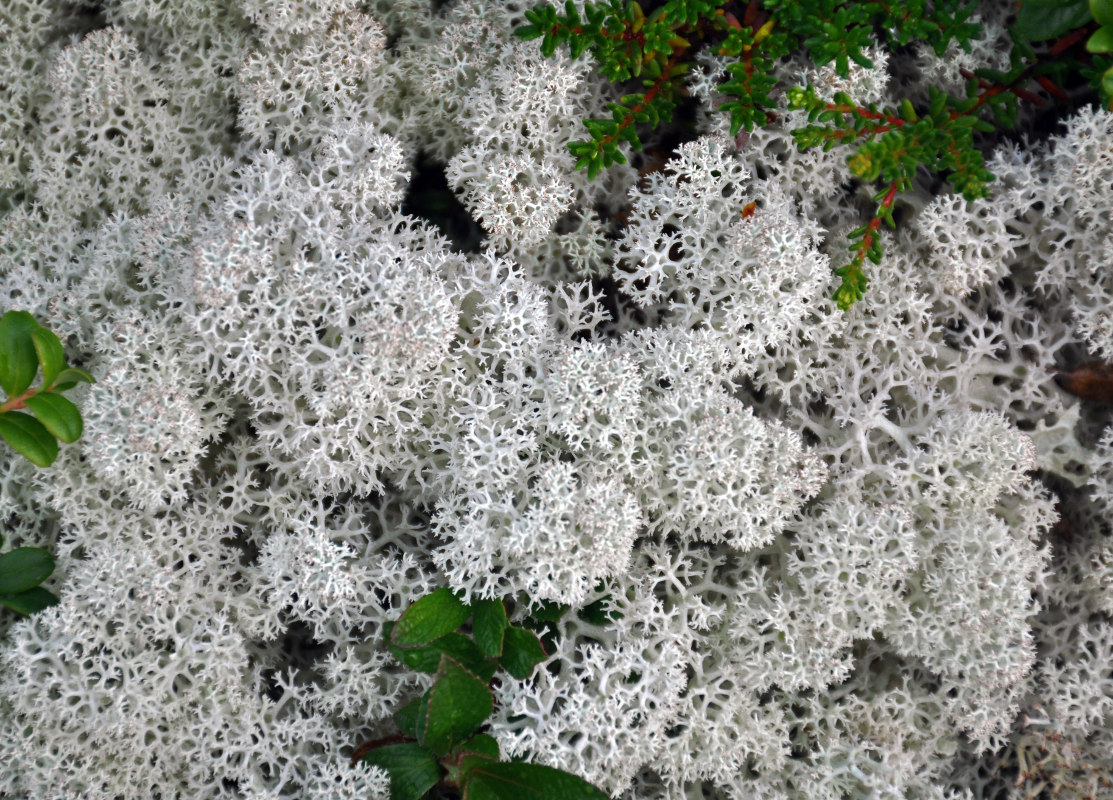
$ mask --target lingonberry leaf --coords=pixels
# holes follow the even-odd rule
[[[31,335],[43,376],[43,385],[48,386],[53,383],[58,373],[65,368],[65,359],[63,346],[58,338],[51,330],[39,327],[31,331]]]
[[[486,682],[490,680],[497,668],[494,662],[487,659],[476,644],[466,636],[455,632],[451,632],[424,646],[411,649],[405,649],[387,646],[391,653],[402,663],[420,672],[435,673],[439,666],[441,654],[447,654]]]
[[[19,547],[0,555],[0,594],[9,595],[25,592],[37,586],[49,577],[54,569],[54,559],[46,549],[33,547]]]
[[[418,731],[424,727],[430,691],[427,690],[424,694],[408,703],[395,713],[395,722],[402,733],[414,739],[418,739]]]
[[[1088,40],[1085,45],[1088,52],[1095,53],[1104,53],[1113,51],[1113,26],[1107,26],[1098,29]]]
[[[496,762],[481,758],[466,758],[461,765],[463,800],[609,800],[608,795],[586,781],[574,775],[546,766],[515,762]]]
[[[411,648],[424,646],[446,634],[456,630],[471,614],[471,609],[456,597],[449,588],[443,587],[423,597],[407,608],[388,634],[388,640],[391,645],[401,648]]]
[[[487,734],[478,734],[456,748],[457,752],[473,754],[495,760],[499,760],[500,750],[497,740]]]
[[[10,398],[21,394],[30,386],[38,370],[38,359],[32,334],[39,326],[32,315],[25,311],[9,311],[0,318],[0,386]]]
[[[1020,6],[1015,25],[1016,31],[1026,39],[1033,42],[1056,38],[1087,23],[1092,18],[1088,0],[1027,0]]]
[[[1099,25],[1113,27],[1113,0],[1089,0],[1088,4],[1090,12],[1094,19]]]
[[[65,391],[75,386],[79,382],[96,383],[95,379],[86,371],[78,368],[71,367],[67,367],[60,372],[55,378],[53,384],[48,386],[48,391]]]
[[[496,658],[501,655],[503,646],[503,637],[508,625],[508,621],[505,607],[502,600],[481,600],[473,604],[473,611],[472,634],[482,654],[488,658]]]
[[[379,767],[386,771],[390,778],[390,800],[418,800],[441,780],[442,770],[435,755],[426,748],[414,743],[405,743],[385,746],[372,750],[362,757],[362,762]]]
[[[468,671],[456,661],[447,655],[442,655],[433,686],[429,692],[428,707],[423,726],[419,720],[418,742],[440,756],[471,736],[493,711],[493,700],[486,682]]]
[[[531,631],[521,628],[512,626],[505,632],[503,647],[503,654],[498,663],[513,677],[523,680],[528,678],[532,673],[535,666],[547,656],[539,638]]]
[[[14,449],[33,463],[41,467],[49,466],[58,457],[58,445],[56,440],[39,421],[27,414],[15,411],[0,414],[0,436]]]
[[[15,594],[0,594],[0,604],[23,615],[30,615],[57,603],[59,599],[54,594],[40,586]]]
[[[72,402],[59,394],[49,393],[40,393],[26,399],[23,403],[52,435],[63,442],[72,443],[82,435],[83,425],[79,410]]]

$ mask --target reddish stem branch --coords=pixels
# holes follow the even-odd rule
[[[899,180],[894,180],[890,185],[888,191],[868,224],[862,239],[857,248],[854,263],[860,264],[873,243],[877,231],[886,212],[890,210],[898,192]]]
[[[29,388],[19,396],[11,398],[2,404],[0,404],[0,413],[4,413],[8,411],[25,409],[25,400],[36,395],[40,390],[36,388]]]

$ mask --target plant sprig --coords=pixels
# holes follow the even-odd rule
[[[549,55],[566,43],[574,58],[589,50],[599,63],[600,73],[614,82],[640,78],[644,91],[631,93],[609,107],[612,119],[584,121],[592,140],[568,144],[578,169],[587,167],[589,177],[625,158],[618,146],[624,141],[640,150],[636,124],[668,121],[684,89],[681,78],[692,67],[690,56],[700,44],[715,38],[718,53],[737,60],[724,68],[730,77],[717,89],[730,98],[718,107],[730,116],[731,135],[769,123],[776,61],[797,50],[806,49],[817,66],[832,63],[837,74],[848,78],[851,63],[873,67],[866,52],[876,36],[893,49],[921,40],[941,55],[952,42],[969,51],[982,28],[971,20],[977,4],[968,0],[902,0],[890,2],[827,0],[749,0],[740,20],[720,2],[672,0],[646,16],[636,1],[585,4],[582,18],[572,0],[566,0],[563,17],[548,3],[525,12],[529,24],[514,31],[523,39],[542,38],[542,53]],[[916,109],[906,98],[893,110],[860,105],[843,93],[832,102],[819,98],[812,86],[788,90],[788,106],[809,111],[809,124],[792,132],[799,147],[850,145],[856,149],[846,158],[852,173],[865,182],[881,182],[871,219],[850,236],[851,261],[835,270],[842,280],[833,297],[844,311],[861,298],[866,287],[865,260],[881,263],[880,223],[892,224],[894,198],[908,190],[919,167],[942,174],[967,200],[985,196],[992,178],[974,141],[974,131],[988,132],[1016,124],[1018,99],[1042,105],[1043,99],[1025,86],[1032,82],[1056,99],[1068,99],[1058,84],[1072,69],[1083,72],[1107,105],[1113,98],[1113,32],[1113,0],[1027,0],[1020,9],[1008,71],[980,70],[967,74],[966,96],[958,99],[930,87],[928,107]],[[1088,66],[1062,56],[1089,35],[1094,19],[1100,26],[1086,41],[1086,48],[1097,55]],[[1059,37],[1045,58],[1038,57],[1029,43]]]
[[[11,447],[37,466],[46,467],[53,463],[59,452],[57,440],[67,443],[75,442],[83,433],[83,423],[78,408],[60,393],[76,386],[78,382],[96,382],[88,372],[67,365],[62,344],[53,332],[40,326],[31,314],[25,311],[7,311],[0,320],[0,386],[8,397],[0,406],[0,435]],[[42,383],[36,387],[31,386],[41,367]],[[22,409],[30,410],[31,414],[23,413]]]
[[[455,787],[470,800],[606,800],[607,795],[580,778],[554,768],[517,761],[501,761],[498,741],[481,730],[495,707],[490,685],[500,668],[515,679],[525,680],[547,655],[541,641],[530,629],[510,625],[504,604],[498,600],[481,600],[466,605],[450,590],[443,587],[418,600],[384,630],[388,649],[405,666],[434,675],[433,686],[396,712],[395,721],[402,734],[360,745],[351,758],[384,769],[390,777],[391,800],[419,800],[439,784]],[[457,630],[470,620],[470,636]]]
[[[679,97],[686,93],[680,78],[693,66],[683,58],[692,45],[691,38],[704,38],[709,28],[726,29],[726,17],[719,8],[726,0],[671,0],[646,16],[639,3],[633,0],[624,6],[617,0],[608,3],[586,4],[582,18],[573,0],[566,0],[563,17],[551,5],[541,5],[525,12],[529,24],[515,29],[515,34],[524,40],[541,39],[541,52],[550,57],[560,45],[568,45],[573,59],[589,49],[600,66],[601,75],[616,83],[640,78],[642,90],[623,95],[619,103],[607,104],[611,119],[590,119],[583,122],[592,139],[568,144],[578,169],[586,168],[591,179],[602,169],[627,161],[618,146],[624,140],[636,150],[642,146],[636,130],[636,124],[656,125],[671,121]]]
[[[46,549],[33,547],[19,547],[0,555],[0,604],[22,615],[29,615],[58,602],[58,598],[54,594],[40,586],[53,572],[55,565],[52,555]]]

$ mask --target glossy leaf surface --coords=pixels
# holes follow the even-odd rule
[[[74,387],[79,382],[96,383],[95,379],[87,371],[77,368],[71,367],[67,367],[60,372],[54,379],[54,384],[49,388],[53,391],[64,391]]]
[[[523,680],[529,677],[538,663],[546,658],[546,654],[539,639],[533,632],[517,627],[510,627],[505,633],[503,654],[499,663],[511,676]]]
[[[0,318],[0,386],[10,398],[22,394],[31,384],[38,370],[38,357],[31,333],[39,327],[31,313],[24,311],[9,311]]]
[[[438,755],[443,755],[455,746],[469,738],[490,715],[493,709],[493,700],[486,683],[468,671],[447,655],[443,655],[435,678],[435,682],[429,694],[428,707],[423,727],[419,722],[418,741]]]
[[[9,595],[24,592],[36,587],[50,576],[54,569],[54,559],[46,549],[33,547],[19,547],[0,555],[0,594]]]
[[[65,368],[64,349],[58,337],[50,330],[39,327],[31,331],[31,335],[39,364],[43,374],[43,385],[48,386],[52,384],[60,371]]]
[[[26,591],[15,594],[0,594],[0,604],[23,615],[30,615],[59,602],[57,597],[51,592],[39,586]]]
[[[496,669],[494,662],[488,661],[475,643],[467,637],[457,632],[451,632],[422,647],[407,649],[389,646],[390,652],[402,663],[420,672],[435,673],[439,666],[441,656],[446,654],[485,681],[489,681]]]
[[[82,435],[83,425],[79,410],[71,401],[61,395],[52,393],[40,393],[26,399],[25,404],[47,431],[62,442],[72,443]]]
[[[442,587],[416,601],[402,615],[390,631],[389,644],[401,648],[410,648],[423,646],[455,630],[471,615],[471,609],[460,601],[447,587]]]
[[[490,658],[498,658],[502,652],[504,634],[509,624],[504,604],[501,600],[480,600],[473,605],[473,627],[472,632],[476,643],[484,656]]]
[[[0,414],[0,437],[19,453],[38,466],[45,467],[53,463],[58,454],[58,445],[56,440],[40,422],[31,416],[22,412],[13,411]]]
[[[463,796],[465,800],[608,800],[608,795],[581,778],[547,766],[513,762],[496,762],[477,758],[465,760],[463,771]]]

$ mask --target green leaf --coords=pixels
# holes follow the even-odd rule
[[[1109,26],[1113,27],[1113,0],[1089,0],[1089,9],[1092,16],[1101,26]]]
[[[96,383],[95,379],[86,371],[78,368],[68,367],[59,372],[54,381],[53,385],[48,386],[49,391],[64,391],[69,389],[76,385],[79,381],[91,383]]]
[[[478,734],[457,747],[458,752],[475,754],[479,756],[492,759],[497,761],[500,756],[500,749],[497,741],[491,736],[487,734]]]
[[[1099,28],[1087,41],[1085,46],[1088,52],[1095,53],[1104,53],[1113,51],[1113,26]]]
[[[58,337],[51,331],[45,328],[39,327],[31,332],[32,339],[43,374],[43,385],[48,386],[52,383],[59,372],[65,368],[65,359],[63,347]]]
[[[54,594],[40,586],[15,594],[0,594],[0,604],[5,606],[12,610],[24,615],[30,615],[50,606],[58,603],[58,598]]]
[[[1016,30],[1021,36],[1030,41],[1041,41],[1058,37],[1087,23],[1091,18],[1088,0],[1073,0],[1069,2],[1057,2],[1051,6],[1037,5],[1029,0],[1020,7],[1015,26]]]
[[[21,593],[36,587],[50,576],[54,569],[54,559],[48,551],[42,548],[30,547],[19,547],[0,555],[0,594],[9,595]]]
[[[532,40],[541,36],[542,32],[537,26],[531,25],[520,26],[512,31],[512,34],[526,41]]]
[[[58,455],[58,445],[55,439],[40,422],[29,415],[21,412],[12,411],[0,414],[0,436],[14,449],[33,463],[41,467],[50,466]]]
[[[27,311],[9,311],[0,318],[0,386],[10,398],[20,395],[30,386],[38,370],[38,358],[32,336],[32,332],[39,327],[33,316]]]
[[[416,601],[402,615],[389,633],[389,644],[401,648],[411,648],[423,646],[458,628],[471,614],[471,609],[457,598],[449,588],[442,587]]]
[[[428,689],[424,694],[408,703],[395,713],[395,722],[402,733],[414,739],[418,739],[418,731],[424,724],[429,696]]]
[[[50,393],[40,393],[24,400],[25,405],[54,437],[66,443],[72,443],[82,435],[83,425],[79,410],[73,403],[61,395]]]
[[[577,9],[573,1],[574,0],[566,0],[565,6],[566,20],[567,27],[581,27],[581,20]]]
[[[539,638],[531,631],[521,628],[512,626],[505,632],[503,647],[503,655],[498,662],[510,675],[521,680],[528,679],[537,664],[547,657]]]
[[[390,776],[390,800],[418,800],[441,780],[442,770],[435,755],[427,749],[417,744],[407,743],[382,746],[371,751],[362,757],[363,762],[384,769]]]
[[[1103,74],[1101,84],[1103,90],[1107,96],[1113,96],[1113,67],[1111,67]]]
[[[509,624],[504,604],[501,600],[482,600],[473,604],[473,625],[472,634],[481,652],[488,658],[497,658],[502,654],[503,638],[505,631]]]
[[[388,646],[391,653],[402,663],[420,672],[435,673],[439,667],[441,655],[446,654],[485,681],[489,681],[498,667],[494,662],[488,660],[473,641],[462,634],[451,632],[423,647],[408,649],[404,649]]]
[[[493,701],[489,688],[485,683],[447,655],[442,655],[434,684],[429,693],[428,710],[423,726],[419,726],[417,739],[440,757],[473,734],[493,711]]]
[[[513,762],[495,762],[478,758],[469,758],[462,765],[463,800],[609,800],[608,795],[577,776],[546,766]]]

